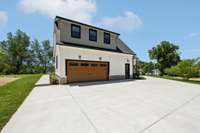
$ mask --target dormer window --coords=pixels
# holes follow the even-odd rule
[[[97,42],[97,31],[92,29],[89,29],[89,39],[90,41],[94,41]]]
[[[110,34],[108,33],[104,33],[104,43],[106,44],[110,44]]]
[[[71,37],[76,38],[81,38],[81,27],[78,25],[72,24],[71,27]]]

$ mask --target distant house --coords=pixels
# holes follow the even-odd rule
[[[152,72],[152,74],[157,76],[160,75],[160,70],[158,69],[153,69]]]
[[[61,83],[67,83],[87,81],[109,80],[112,79],[128,79],[133,77],[136,71],[136,60],[137,58],[135,53],[119,38],[120,34],[107,30],[90,25],[71,20],[57,16],[54,23],[54,46],[55,68],[55,72],[59,79]]]

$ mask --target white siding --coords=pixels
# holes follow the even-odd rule
[[[72,23],[67,21],[62,21],[59,23],[60,31],[60,41],[64,42],[73,43],[75,44],[73,45],[79,44],[83,45],[96,47],[103,48],[111,49],[116,50],[116,45],[118,37],[118,36],[112,33],[110,33],[111,44],[104,44],[104,31],[96,29],[93,30],[97,30],[97,42],[91,41],[89,39],[89,31],[90,27],[84,25],[80,25],[81,27],[81,37],[80,39],[72,38],[71,35],[71,24],[75,24],[78,25],[76,23]]]
[[[56,69],[56,59],[55,61],[55,71],[56,75],[60,75],[61,73],[61,68],[60,70],[61,66],[60,68],[61,64],[60,56],[61,58],[60,51],[60,47],[59,47],[56,45],[55,51],[56,49],[55,59],[57,55],[57,59],[59,59],[57,61],[58,65]]]
[[[81,60],[87,60],[96,61],[100,61],[99,59],[100,56],[102,59],[101,61],[106,61],[110,63],[110,75],[108,76],[114,76],[125,75],[125,63],[129,63],[130,65],[130,74],[132,77],[132,61],[133,55],[106,51],[98,50],[94,50],[90,49],[80,48],[66,46],[56,45],[57,49],[59,49],[58,53],[57,54],[59,55],[58,70],[56,70],[56,74],[60,76],[61,78],[65,78],[65,61],[66,59],[70,59],[79,60],[79,56],[81,56]]]

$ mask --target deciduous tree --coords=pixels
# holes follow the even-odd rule
[[[7,35],[7,40],[0,43],[0,46],[1,48],[8,57],[9,64],[15,69],[16,73],[19,73],[23,65],[23,61],[27,58],[29,53],[28,54],[28,50],[30,43],[30,39],[28,35],[20,30],[17,30],[15,34],[9,33]]]
[[[159,66],[159,70],[160,70],[162,76],[164,74],[164,70],[167,68],[171,68],[170,67],[175,65],[180,61],[180,57],[178,52],[179,46],[175,45],[174,44],[167,41],[162,41],[161,43],[149,50],[149,55],[150,59],[155,60],[156,60]]]

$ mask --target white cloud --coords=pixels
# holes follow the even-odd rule
[[[49,17],[53,18],[57,15],[68,18],[77,20],[82,22],[91,23],[92,16],[93,16],[96,11],[96,4],[94,0],[22,0],[19,2],[19,6],[23,11],[31,13],[35,13],[36,12],[44,15],[48,15]]]
[[[4,25],[4,23],[5,25],[8,19],[8,16],[6,12],[4,11],[0,11],[0,26]]]
[[[126,11],[123,16],[111,17],[106,17],[102,19],[100,23],[97,24],[99,25],[109,29],[116,31],[132,31],[138,28],[142,25],[142,21],[141,20],[135,13],[130,11]]]
[[[199,36],[199,34],[195,32],[193,32],[188,34],[183,38],[187,39],[192,38]]]
[[[56,15],[64,17],[91,24],[92,22],[93,17],[96,12],[96,4],[95,0],[20,0],[19,5],[20,9],[25,12],[30,13],[37,13],[49,16],[49,17],[54,18]],[[123,16],[110,17],[106,17],[99,21],[101,22],[99,22],[94,23],[97,25],[111,30],[118,31],[131,31],[141,26],[142,25],[142,21],[141,20],[135,13],[130,11],[125,11]]]

